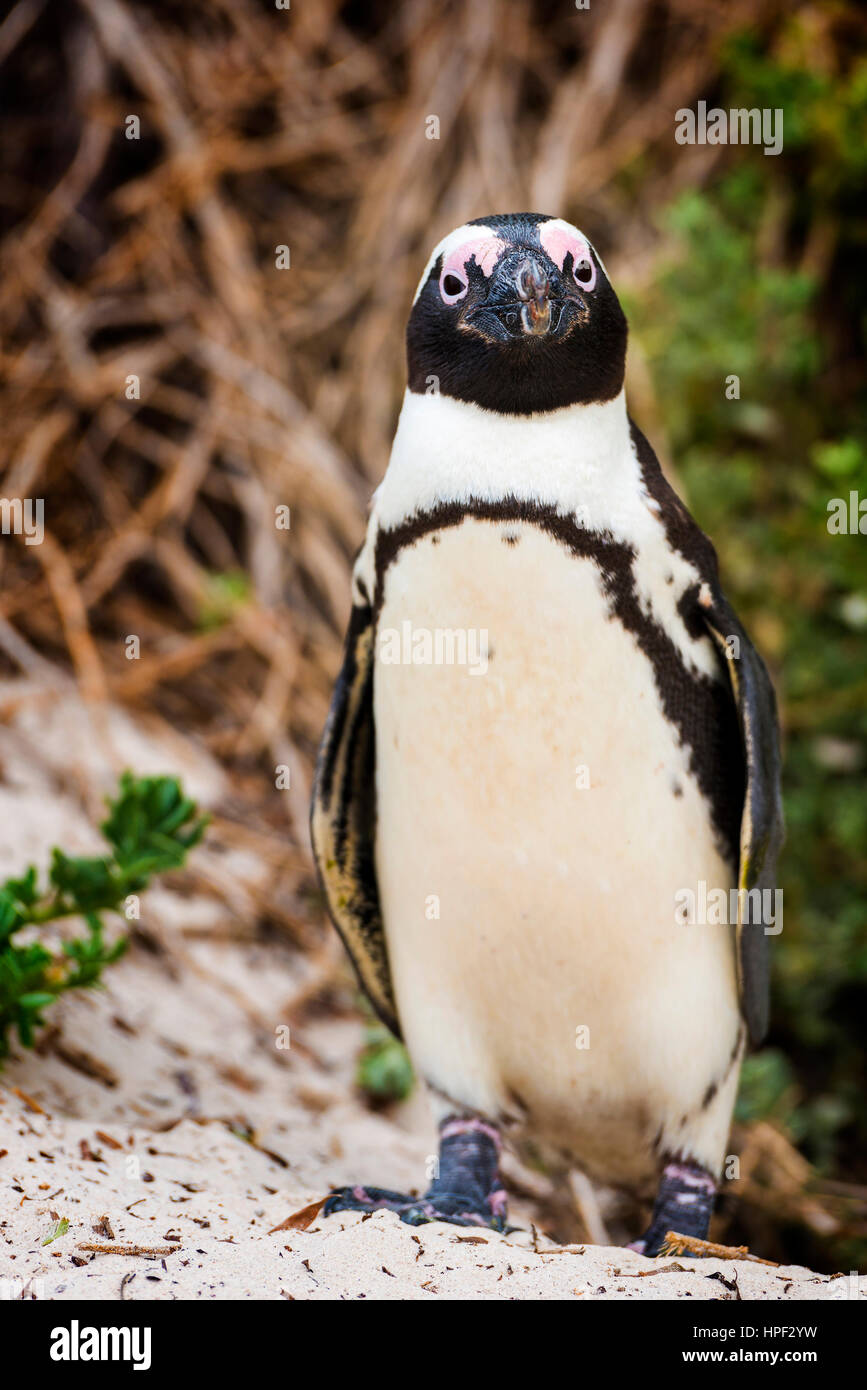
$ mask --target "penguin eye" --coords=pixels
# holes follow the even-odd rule
[[[460,272],[451,269],[441,274],[440,285],[440,293],[445,304],[451,305],[459,301],[468,291],[468,278]]]
[[[596,274],[595,267],[590,259],[586,257],[581,257],[573,267],[573,276],[577,284],[582,288],[588,290],[592,290],[596,282]]]

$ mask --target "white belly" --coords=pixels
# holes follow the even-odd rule
[[[377,867],[393,982],[405,1036],[418,1072],[455,1103],[501,1119],[523,1113],[534,1143],[616,1181],[642,1182],[654,1167],[653,1151],[683,1149],[715,1169],[724,1151],[737,1068],[727,1068],[739,1028],[732,928],[676,923],[677,890],[731,886],[732,874],[716,847],[706,803],[688,772],[689,753],[664,717],[648,661],[610,611],[597,568],[532,526],[468,520],[402,550],[387,572],[378,632],[375,684],[378,822]],[[408,622],[418,629],[487,629],[490,653],[485,675],[459,665],[385,664],[385,632]],[[714,1104],[701,1104],[711,1081],[725,1078]]]

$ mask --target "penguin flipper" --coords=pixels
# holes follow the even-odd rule
[[[745,893],[755,889],[762,892],[776,889],[776,866],[784,835],[780,782],[781,766],[775,693],[765,666],[730,605],[719,591],[704,585],[698,599],[699,611],[723,658],[737,710],[746,767],[746,785],[740,832],[738,888],[737,965],[741,1008],[753,1045],[757,1045],[767,1032],[769,1004],[769,966],[766,924],[752,911],[745,913]]]
[[[330,916],[348,952],[361,985],[380,1018],[398,1038],[400,1034],[388,962],[375,867],[376,796],[375,789],[375,738],[373,708],[374,623],[372,609],[366,602],[353,605],[345,642],[343,665],[334,690],[315,770],[310,826],[314,855]]]

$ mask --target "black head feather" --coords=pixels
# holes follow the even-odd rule
[[[595,250],[577,229],[562,221],[537,214],[522,213],[479,218],[445,240],[432,263],[412,309],[407,328],[408,384],[413,393],[439,393],[506,414],[530,414],[576,404],[611,400],[620,392],[624,379],[627,327],[625,316]]]

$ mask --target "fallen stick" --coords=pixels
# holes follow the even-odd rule
[[[763,1259],[750,1253],[747,1246],[732,1247],[669,1231],[660,1252],[663,1255],[675,1255],[689,1253],[709,1257],[733,1260],[739,1259],[779,1268],[778,1262]]]
[[[34,1113],[44,1115],[47,1113],[44,1109],[38,1102],[17,1086],[12,1086],[10,1090]]]
[[[77,1245],[76,1249],[95,1253],[146,1256],[162,1256],[174,1253],[181,1248],[180,1244],[150,1247],[139,1245],[131,1245],[96,1243],[82,1243]]]

